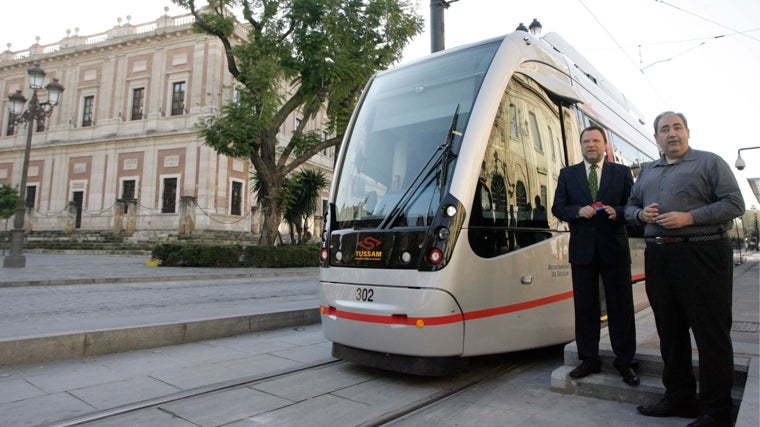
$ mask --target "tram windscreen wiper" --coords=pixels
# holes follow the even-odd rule
[[[445,142],[437,147],[425,164],[417,174],[389,213],[378,226],[380,229],[392,227],[407,207],[414,196],[424,184],[430,181],[429,178],[434,172],[438,172],[440,197],[442,198],[445,186],[445,182],[448,172],[449,162],[453,156],[452,148],[454,136],[461,136],[460,132],[456,131],[456,126],[458,121],[460,105],[457,103],[447,134]]]
[[[459,105],[458,103],[447,134],[447,138],[442,150],[441,165],[439,179],[439,185],[440,199],[443,200],[445,186],[448,174],[449,160],[454,156],[451,148],[453,144],[454,135],[461,136],[461,133],[456,130],[456,128],[459,116]]]

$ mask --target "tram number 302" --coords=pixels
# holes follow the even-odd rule
[[[373,302],[374,293],[374,289],[361,288],[357,288],[355,294],[355,299],[358,301],[369,302]]]

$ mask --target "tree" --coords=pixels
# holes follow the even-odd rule
[[[18,201],[18,190],[16,187],[4,184],[0,186],[0,218],[5,219],[6,221],[6,231],[7,229],[7,220],[16,213]]]
[[[324,174],[321,170],[311,169],[306,169],[299,172],[292,178],[288,178],[285,188],[286,197],[285,198],[286,202],[284,208],[284,219],[290,226],[290,231],[291,241],[296,244],[304,244],[308,242],[311,237],[308,233],[309,225],[309,218],[315,213],[318,208],[318,199],[320,191],[327,186],[327,181]]]
[[[224,46],[229,71],[239,84],[237,101],[223,107],[219,115],[207,117],[199,125],[201,134],[207,144],[223,155],[249,158],[266,196],[261,204],[264,220],[259,245],[274,245],[283,210],[282,190],[286,177],[319,151],[337,144],[341,141],[351,114],[362,90],[372,75],[398,61],[411,38],[422,31],[422,20],[408,0],[208,0],[208,7],[197,8],[195,0],[172,0],[175,4],[188,9],[195,19],[195,26],[198,31],[217,37]],[[324,108],[328,117],[328,132],[335,136],[324,141],[315,132],[305,132],[306,122]],[[277,134],[287,117],[297,111],[303,117],[290,140],[278,148]],[[232,9],[239,9],[245,25],[239,26]],[[246,35],[240,37],[241,27]]]
[[[5,219],[5,230],[7,233],[8,225],[8,219],[16,213],[19,195],[17,187],[4,184],[0,186],[0,218]],[[3,247],[3,254],[5,251],[4,244]]]

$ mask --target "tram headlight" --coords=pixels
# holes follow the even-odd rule
[[[337,251],[335,255],[335,259],[339,262],[341,261],[343,256],[342,251]]]
[[[447,205],[444,209],[443,211],[445,215],[449,217],[453,217],[455,216],[457,212],[457,208],[453,205]]]
[[[405,264],[409,264],[407,263],[411,262],[412,257],[411,253],[407,251],[403,251],[400,257],[400,260]]]
[[[447,240],[450,236],[450,232],[449,228],[445,227],[441,227],[437,230],[436,234],[438,239],[441,240]]]

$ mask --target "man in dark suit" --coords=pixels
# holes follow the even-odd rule
[[[569,261],[571,265],[575,311],[575,330],[578,353],[582,363],[570,372],[570,378],[581,378],[601,371],[601,361],[599,357],[600,315],[599,281],[600,276],[604,287],[611,345],[616,355],[614,365],[620,373],[625,383],[636,387],[640,381],[632,366],[636,345],[633,299],[631,284],[631,260],[624,211],[633,183],[632,171],[626,166],[606,161],[607,145],[605,130],[597,126],[590,126],[582,131],[580,139],[584,162],[561,169],[559,176],[552,211],[557,218],[570,224]]]

